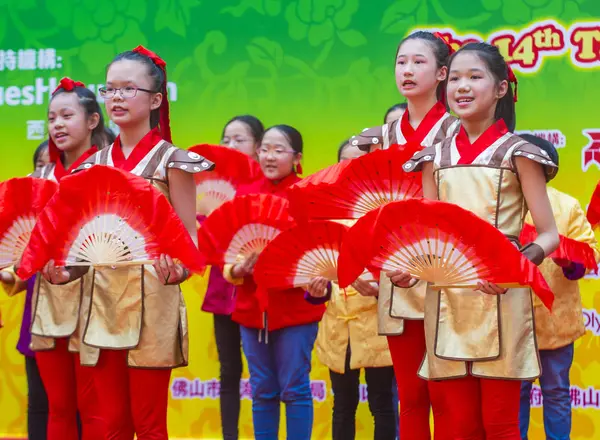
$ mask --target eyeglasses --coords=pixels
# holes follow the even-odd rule
[[[142,88],[135,87],[131,86],[127,86],[122,88],[104,87],[98,89],[101,97],[108,99],[113,99],[117,92],[119,92],[122,98],[127,99],[134,98],[139,90],[148,93],[159,93],[154,91]]]
[[[228,138],[226,137],[221,140],[221,145],[233,147],[234,148],[239,145],[244,144],[248,142],[252,142],[253,140],[249,138],[240,138],[242,137]]]
[[[266,156],[270,153],[277,158],[284,156],[286,154],[296,154],[296,151],[286,149],[282,147],[274,146],[265,146],[263,145],[257,149],[258,156]]]

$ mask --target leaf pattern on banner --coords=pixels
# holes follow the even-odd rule
[[[357,12],[359,4],[358,0],[299,0],[289,4],[285,12],[285,17],[288,24],[289,34],[292,39],[298,41],[306,39],[311,46],[316,47],[332,40],[336,34],[344,44],[350,47],[355,47],[365,44],[367,40],[360,31],[354,29],[346,30],[351,22],[353,15]]]
[[[381,21],[380,30],[388,34],[405,34],[409,29],[415,25],[417,21],[416,14],[425,15],[426,19],[427,3],[422,0],[404,0],[402,1],[395,1],[385,10]],[[418,22],[422,22],[420,18]]]
[[[245,14],[248,9],[252,9],[262,15],[274,17],[280,14],[281,10],[281,0],[241,0],[238,5],[226,7],[221,10],[221,14],[230,14],[235,17],[240,17]]]
[[[200,5],[200,0],[162,0],[158,3],[158,7],[155,18],[155,30],[160,31],[166,28],[169,29],[176,34],[182,37],[186,36],[187,27],[190,23],[190,10]]]
[[[246,47],[248,53],[250,58],[255,64],[263,66],[270,70],[275,70],[280,69],[283,63],[284,55],[281,45],[264,37],[259,37],[252,40],[251,44]]]

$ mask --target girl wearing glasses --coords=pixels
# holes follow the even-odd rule
[[[220,411],[223,440],[237,440],[240,409],[240,382],[243,366],[242,361],[240,328],[238,323],[233,321],[231,315],[234,309],[236,288],[225,280],[219,267],[212,265],[209,278],[208,285],[202,307],[203,311],[213,313],[215,338],[220,366]],[[233,118],[226,124],[223,131],[221,144],[238,150],[256,159],[256,150],[260,146],[264,131],[263,123],[255,117],[250,115],[241,115]]]
[[[115,440],[132,440],[136,433],[139,440],[167,440],[167,410],[171,369],[187,364],[187,333],[185,304],[179,286],[188,276],[188,270],[164,254],[152,265],[93,269],[93,301],[89,306],[88,323],[82,335],[81,364],[94,367],[93,374],[99,405],[98,413],[105,421],[106,437]],[[108,67],[106,87],[99,90],[105,100],[107,113],[121,131],[113,144],[86,160],[77,170],[84,170],[96,165],[114,166],[147,179],[167,196],[192,238],[196,240],[195,185],[192,173],[210,169],[214,166],[198,154],[179,149],[171,144],[166,78],[166,63],[151,51],[140,46],[135,49],[118,55]],[[52,283],[60,283],[74,278],[63,268],[54,268],[50,271]]]
[[[269,293],[267,301],[261,301],[252,277],[253,269],[257,255],[237,264],[224,266],[224,277],[237,286],[237,296],[233,319],[240,324],[243,348],[248,362],[253,397],[252,401],[254,433],[257,440],[278,440],[280,402],[286,403],[287,433],[288,440],[304,440],[311,437],[313,418],[313,407],[309,376],[311,368],[311,353],[317,333],[318,323],[324,312],[324,305],[312,305],[306,300],[307,296],[302,289],[293,289],[285,292]],[[295,129],[286,125],[277,125],[266,131],[258,151],[259,162],[264,173],[264,178],[239,190],[237,194],[266,193],[284,196],[287,188],[301,179],[295,173],[300,173],[303,143],[301,134]]]

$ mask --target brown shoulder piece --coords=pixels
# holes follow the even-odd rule
[[[359,134],[352,137],[349,141],[350,145],[355,146],[364,151],[370,152],[372,145],[376,148],[382,148],[383,142],[383,133],[382,126],[378,126],[376,127],[368,128],[364,130]]]
[[[167,162],[167,168],[176,168],[193,174],[214,169],[215,164],[197,153],[177,148],[173,153],[172,153]]]
[[[427,162],[432,162],[435,158],[436,151],[435,150],[435,146],[431,146],[424,149],[414,154],[412,158],[403,165],[403,170],[406,172],[418,172],[422,171],[423,164]]]
[[[547,182],[553,179],[556,175],[558,171],[558,165],[551,160],[546,151],[530,143],[524,143],[516,148],[515,149],[512,154],[512,158],[519,157],[524,157],[537,162],[542,165],[545,173]]]

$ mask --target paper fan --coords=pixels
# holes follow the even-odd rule
[[[339,285],[343,288],[352,283],[366,267],[387,271],[403,270],[415,277],[435,284],[434,288],[454,287],[475,288],[478,282],[485,280],[507,287],[530,286],[549,309],[553,300],[553,295],[538,268],[523,256],[515,246],[495,227],[468,211],[454,204],[422,199],[410,199],[389,204],[361,219],[346,234],[338,262]]]
[[[295,218],[304,220],[313,219],[328,219],[359,218],[368,212],[390,202],[422,196],[421,173],[406,173],[402,166],[413,154],[412,148],[391,148],[384,150],[379,150],[358,158],[332,166],[291,186],[289,190],[290,210]]]
[[[165,196],[144,179],[115,168],[97,165],[89,169],[63,178],[57,192],[40,214],[19,268],[19,276],[25,280],[38,271],[52,258],[59,265],[72,266],[81,265],[108,266],[149,264],[163,253],[181,261],[191,271],[200,273],[203,269],[203,259],[188,232]]]
[[[245,184],[250,183],[262,176],[262,171],[257,161],[242,152],[228,147],[205,144],[189,147],[189,150],[202,156],[215,163],[215,170],[195,174],[197,203],[196,210],[199,215],[207,216],[218,207],[225,202],[233,199],[239,186]]]
[[[251,194],[237,197],[223,204],[207,217],[198,230],[198,247],[208,257],[210,264],[220,265],[227,264],[233,264],[247,257],[253,253],[260,253],[278,234],[294,225],[293,219],[289,216],[288,201],[284,198],[268,194]]]
[[[585,268],[596,271],[598,268],[595,258],[595,254],[593,248],[587,243],[574,240],[562,235],[559,235],[560,241],[559,247],[551,254],[550,253],[549,258],[553,258],[562,259],[581,264],[585,266]],[[520,237],[520,243],[525,244],[534,241],[537,236],[538,235],[534,226],[526,223],[523,227]]]
[[[596,229],[600,224],[600,183],[599,181],[594,191],[591,199],[589,204],[587,208],[587,218],[593,229]]]
[[[296,226],[278,235],[274,240],[270,242],[261,254],[254,269],[254,279],[259,286],[268,289],[281,290],[307,286],[314,277],[321,276],[331,281],[337,281],[337,262],[343,238],[347,231],[348,227],[338,223],[327,221],[314,221]]]
[[[39,214],[58,188],[58,184],[53,181],[29,177],[16,178],[0,183],[0,269],[15,265],[21,257],[26,247],[37,218]]]

